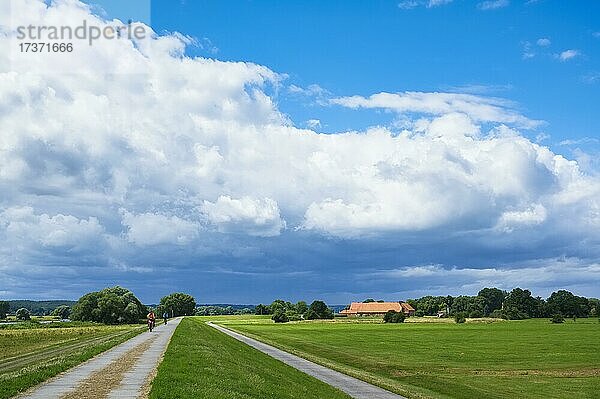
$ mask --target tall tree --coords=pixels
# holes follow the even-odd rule
[[[576,296],[570,292],[565,290],[560,290],[551,294],[547,301],[548,308],[551,313],[559,313],[567,317],[588,317],[590,313],[591,307],[589,300],[587,298]]]
[[[5,319],[7,316],[8,311],[9,313],[10,307],[9,302],[5,301],[0,301],[0,319]]]
[[[255,307],[255,314],[258,315],[266,315],[271,313],[269,307],[263,304],[260,304]]]
[[[160,303],[158,310],[159,315],[162,315],[162,313],[167,312],[171,316],[178,316],[193,315],[195,312],[196,302],[193,296],[183,293],[173,293],[168,295],[161,298]]]
[[[138,322],[145,317],[146,312],[146,308],[132,292],[122,287],[116,286],[117,287],[106,288],[98,292],[93,292],[83,295],[73,307],[70,316],[71,320],[84,321],[90,321],[108,324],[129,323],[134,323]]]
[[[332,311],[327,306],[323,301],[317,300],[312,302],[306,314],[306,319],[332,319],[334,316]]]
[[[529,290],[524,290],[520,288],[515,288],[507,295],[504,303],[504,307],[503,311],[506,318],[511,319],[524,319],[537,316],[540,308],[540,299],[533,298]]]
[[[485,302],[484,310],[484,314],[487,316],[491,314],[495,310],[501,309],[502,305],[507,293],[497,288],[484,288],[478,292],[478,296],[484,298]]]
[[[300,301],[296,303],[295,308],[296,312],[301,315],[305,314],[308,310],[308,306],[305,301]]]
[[[66,305],[60,305],[51,312],[51,315],[54,316],[60,317],[62,319],[68,319],[70,315],[71,311],[70,307]]]

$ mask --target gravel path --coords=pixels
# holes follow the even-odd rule
[[[147,397],[149,384],[159,363],[172,335],[181,319],[173,319],[166,325],[162,325],[155,328],[152,333],[145,332],[44,383],[34,388],[17,397],[21,399],[69,399],[82,398],[107,399],[112,398],[135,399]]]
[[[322,381],[343,391],[353,398],[360,399],[406,399],[406,398],[365,382],[317,364],[286,352],[269,345],[209,322],[208,325],[262,352]]]

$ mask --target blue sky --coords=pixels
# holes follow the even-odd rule
[[[223,60],[255,62],[290,76],[288,81],[303,87],[316,84],[338,96],[360,94],[365,95],[382,91],[451,91],[493,95],[512,99],[531,118],[544,120],[547,124],[540,130],[552,136],[549,143],[556,144],[566,138],[579,139],[598,136],[597,128],[600,117],[595,111],[600,100],[599,79],[600,70],[599,3],[594,1],[565,2],[542,0],[499,2],[499,8],[482,10],[478,1],[454,1],[430,7],[426,3],[389,1],[346,1],[285,3],[274,1],[153,1],[151,5],[151,23],[156,32],[180,32],[199,39],[200,46],[189,49],[189,54],[213,57]],[[379,122],[384,124],[387,118],[370,113],[358,114],[337,109],[309,106],[283,95],[279,106],[299,125],[306,119],[319,118],[328,133],[363,128]],[[114,8],[115,15],[133,15],[144,19],[145,11],[139,15],[107,2],[106,8]],[[560,53],[573,49],[579,54],[567,61],[560,61]]]
[[[37,65],[0,59],[6,85],[0,123],[5,133],[0,160],[0,185],[4,190],[0,211],[0,298],[76,298],[87,291],[118,283],[133,289],[144,301],[153,302],[172,290],[190,291],[200,302],[259,303],[281,297],[293,300],[321,298],[336,304],[373,296],[393,300],[430,294],[474,294],[484,286],[523,287],[543,296],[563,287],[583,295],[600,296],[600,134],[600,31],[598,2],[417,0],[401,1],[278,2],[274,1],[89,1],[91,9],[60,1],[40,12],[36,23],[51,21],[55,13],[74,24],[95,14],[102,25],[114,18],[149,24],[157,36],[131,46],[104,41],[55,62],[77,68],[76,75],[52,73],[53,62]],[[28,0],[32,9],[43,1]]]

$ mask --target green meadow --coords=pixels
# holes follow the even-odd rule
[[[580,319],[562,324],[552,324],[546,319],[535,319],[520,321],[489,321],[460,324],[429,321],[398,324],[384,324],[376,320],[338,320],[327,322],[303,322],[275,324],[266,319],[238,319],[231,317],[214,320],[227,327],[300,356],[411,398],[597,398],[600,391],[600,324],[597,319]]]

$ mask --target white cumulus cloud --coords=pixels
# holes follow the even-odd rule
[[[207,257],[220,258],[233,248],[259,258],[265,252],[255,242],[284,241],[293,249],[327,241],[323,236],[357,240],[368,237],[371,251],[391,236],[399,244],[411,234],[423,234],[423,241],[434,246],[433,236],[466,237],[465,247],[484,250],[538,237],[561,243],[561,249],[575,256],[596,256],[600,239],[600,181],[596,175],[583,173],[578,164],[525,137],[518,129],[535,127],[540,123],[525,116],[509,100],[457,93],[402,92],[333,98],[332,103],[353,109],[370,108],[405,114],[409,122],[402,131],[385,127],[328,134],[297,128],[279,109],[271,90],[280,86],[284,75],[255,63],[222,61],[184,55],[189,41],[184,35],[153,35],[140,42],[102,40],[64,57],[23,57],[13,52],[0,52],[0,189],[3,209],[0,224],[0,274],[8,274],[3,281],[12,281],[20,265],[49,264],[79,268],[86,251],[95,263],[129,271],[157,264],[193,264],[201,270]],[[75,1],[47,3],[35,0],[19,1],[17,23],[78,25],[85,18],[103,27],[111,23],[91,14],[86,6]],[[10,42],[10,21],[2,14],[0,48]],[[311,96],[323,95],[317,86],[307,88]],[[70,73],[60,73],[63,65]],[[48,277],[40,272],[40,282]]]
[[[360,108],[377,108],[386,109],[401,113],[420,113],[434,115],[441,115],[456,112],[464,113],[476,121],[515,124],[521,127],[528,128],[538,126],[540,122],[526,118],[514,109],[509,101],[497,98],[483,97],[470,94],[429,92],[415,92],[393,93],[381,92],[368,97],[358,96],[341,97],[332,99],[331,103],[355,109]]]
[[[239,199],[234,199],[228,196],[220,196],[216,202],[204,201],[202,209],[206,214],[211,223],[217,226],[219,231],[229,233],[242,233],[257,236],[267,237],[279,235],[281,231],[286,225],[285,221],[280,217],[280,211],[276,201],[270,198],[259,199],[255,199],[248,197],[243,197]]]
[[[168,244],[183,245],[188,244],[198,236],[201,227],[196,223],[178,217],[152,213],[133,214],[123,210],[122,224],[127,228],[126,236],[128,241],[139,246],[149,246],[161,244]]]

